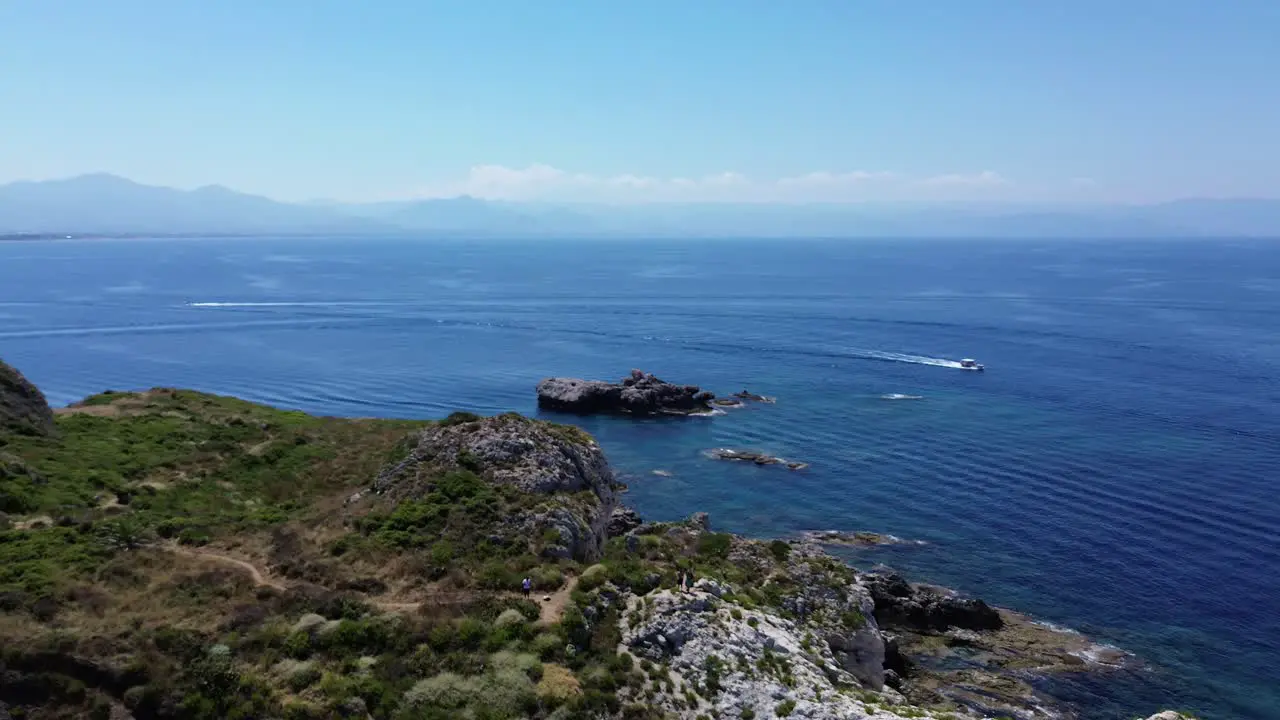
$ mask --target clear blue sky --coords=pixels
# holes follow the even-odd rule
[[[545,0],[459,0],[452,2],[298,0],[0,0],[0,182],[107,171],[149,183],[189,187],[217,183],[282,199],[359,199],[468,192],[497,197],[833,199],[934,198],[1150,200],[1184,196],[1280,196],[1280,0],[918,0]]]

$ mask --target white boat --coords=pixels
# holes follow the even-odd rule
[[[965,370],[978,371],[984,371],[984,366],[973,359],[966,358],[960,361],[960,368]]]

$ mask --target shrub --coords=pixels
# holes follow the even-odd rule
[[[543,633],[534,638],[530,645],[531,650],[545,661],[557,656],[564,648],[565,640],[558,635],[550,633]]]
[[[580,609],[576,605],[571,605],[566,608],[560,624],[568,640],[575,645],[584,647],[589,639],[589,626]]]
[[[456,626],[455,639],[459,647],[463,649],[478,649],[490,631],[488,624],[476,618],[467,617],[461,620]]]
[[[318,639],[318,644],[333,653],[341,656],[376,655],[386,650],[391,643],[391,629],[386,622],[378,619],[355,620],[343,619],[333,630],[323,634]]]
[[[589,567],[583,572],[579,580],[578,588],[584,591],[590,591],[599,587],[605,583],[608,579],[609,572],[607,567],[601,564],[597,564]]]
[[[541,591],[552,591],[561,587],[564,582],[564,574],[559,567],[551,566],[545,566],[537,568],[532,571],[531,577],[534,589]]]
[[[744,708],[741,712],[739,716],[740,720],[754,720],[756,715],[754,709],[750,708]]]
[[[543,674],[535,689],[538,699],[552,706],[561,705],[582,696],[583,692],[577,679],[570,670],[562,666],[552,664],[543,666]]]
[[[708,532],[699,536],[697,544],[697,550],[700,555],[719,558],[727,558],[732,542],[732,535],[725,533],[714,533]]]
[[[536,681],[542,677],[544,670],[544,666],[536,656],[526,653],[516,653],[504,651],[493,654],[490,658],[490,665],[495,671],[506,670],[511,670],[522,673]]]
[[[788,717],[794,710],[796,704],[794,700],[787,699],[781,702],[775,708],[775,715],[778,717]]]
[[[791,547],[789,543],[779,539],[776,539],[769,543],[769,549],[771,553],[778,562],[784,562],[789,556],[791,552]]]
[[[401,708],[416,711],[428,708],[461,708],[473,701],[478,696],[479,686],[474,678],[466,678],[453,673],[446,672],[418,682],[403,696]]]
[[[310,656],[312,649],[311,637],[306,631],[298,631],[290,634],[285,640],[282,650],[288,656],[297,659],[305,659]]]
[[[503,627],[511,625],[523,625],[526,621],[525,615],[515,608],[511,608],[501,612],[494,621],[494,627]]]
[[[310,686],[321,679],[321,672],[312,665],[303,665],[289,675],[287,679],[287,684],[293,692],[298,693]]]
[[[452,413],[442,420],[438,421],[440,425],[446,427],[480,421],[484,418],[472,412],[462,411]]]

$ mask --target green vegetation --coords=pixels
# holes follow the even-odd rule
[[[794,700],[784,700],[775,707],[775,715],[778,717],[788,717],[794,710],[796,704]]]
[[[480,459],[461,452],[455,466],[430,467],[413,478],[414,495],[384,502],[375,497],[349,511],[347,499],[417,446],[409,434],[431,423],[322,418],[189,391],[156,390],[144,393],[102,393],[57,419],[58,437],[0,435],[0,671],[29,672],[48,654],[88,661],[39,675],[39,718],[108,717],[113,703],[147,718],[322,718],[368,714],[379,720],[468,717],[487,720],[514,717],[587,718],[602,711],[655,719],[642,705],[625,706],[623,689],[644,682],[630,655],[618,655],[617,607],[590,623],[584,613],[611,580],[639,589],[656,587],[648,561],[632,557],[586,568],[541,553],[562,540],[554,528],[531,536],[517,520],[557,508],[587,508],[594,498],[583,495],[535,495],[483,479]],[[539,624],[542,607],[515,594],[524,575],[545,593],[562,588],[568,574],[579,574],[581,585],[561,617]],[[576,427],[543,426],[560,443],[594,442]],[[467,431],[480,417],[457,412],[438,424]],[[89,667],[118,667],[107,677]],[[423,598],[416,610],[400,601]]]
[[[734,587],[737,594],[710,600],[712,616],[760,625],[754,609],[784,615],[812,577],[847,584],[849,570],[835,560],[800,559],[787,542],[748,541],[684,524],[653,524],[639,537],[618,538],[569,560],[568,546],[591,534],[583,518],[600,503],[592,492],[534,494],[500,481],[477,448],[420,461],[417,432],[434,427],[428,422],[323,418],[190,391],[155,390],[144,393],[104,393],[57,417],[57,436],[0,435],[0,670],[32,684],[11,714],[30,719],[109,718],[123,707],[140,719],[284,718],[290,720],[369,716],[377,720],[532,718],[661,720],[664,705],[691,713],[722,696],[730,674],[771,677],[795,687],[790,658],[766,651],[759,660],[712,656],[682,679],[665,665],[619,652],[621,608],[631,601],[640,622],[654,613],[653,590],[674,588],[681,570]],[[437,437],[468,438],[495,420],[458,412],[435,424]],[[365,492],[384,469],[409,458],[414,468],[386,496]],[[589,435],[574,427],[538,424],[544,443],[595,444]],[[523,576],[555,602],[525,599],[517,592]],[[852,611],[823,621],[859,629],[867,620]],[[778,718],[793,713],[794,701],[775,706]]]

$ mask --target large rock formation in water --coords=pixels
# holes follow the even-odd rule
[[[675,384],[664,381],[649,373],[634,369],[631,374],[617,383],[571,378],[546,378],[537,385],[538,406],[551,410],[581,414],[674,415],[704,414],[711,412],[715,395],[696,386]]]
[[[1003,620],[999,612],[980,599],[964,597],[948,589],[924,585],[912,585],[896,573],[869,574],[864,577],[873,598],[875,614],[882,622],[924,630],[943,631],[955,628],[970,630],[997,630],[1003,627]]]
[[[55,431],[53,415],[43,394],[18,371],[0,360],[0,432],[12,432],[31,435],[52,435]]]

